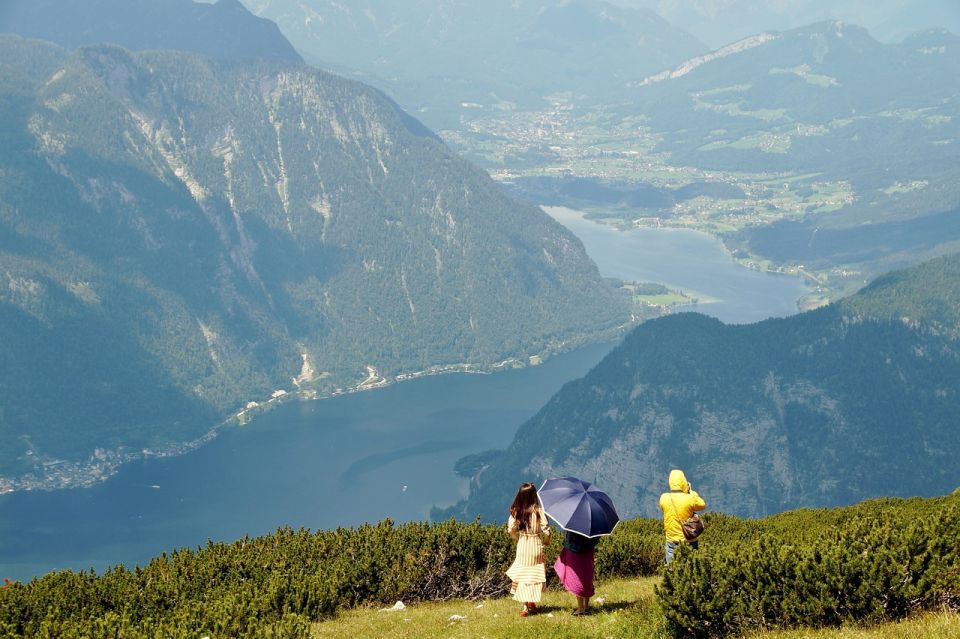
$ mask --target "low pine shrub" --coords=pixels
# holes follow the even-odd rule
[[[596,551],[596,566],[597,576],[601,578],[613,577],[649,576],[657,574],[662,568],[664,557],[664,540],[661,521],[645,519],[636,519],[619,524],[614,535],[601,541]]]
[[[302,638],[309,636],[309,624],[346,608],[418,601],[505,595],[510,584],[504,573],[513,559],[515,546],[502,526],[455,522],[395,524],[389,520],[356,528],[314,532],[282,528],[269,535],[165,553],[139,568],[116,567],[100,575],[90,572],[57,571],[28,583],[0,588],[0,639],[27,637],[193,638],[207,636]],[[795,511],[755,522],[711,513],[698,552],[682,548],[657,593],[671,632],[678,637],[713,637],[762,628],[807,625],[836,625],[849,620],[876,621],[899,618],[917,609],[960,605],[960,555],[952,533],[960,528],[960,494],[937,500],[880,500],[845,509]],[[648,576],[663,571],[663,535],[660,521],[640,519],[624,522],[596,550],[598,577]],[[548,567],[562,548],[562,534],[554,534],[546,551]]]
[[[212,542],[195,550],[182,549],[156,558],[145,566],[129,570],[119,567],[98,575],[92,572],[57,571],[27,584],[12,584],[0,591],[0,637],[195,637],[199,636],[262,637],[308,637],[309,622],[333,615],[338,609],[403,601],[490,597],[504,593],[510,584],[504,573],[513,558],[514,544],[502,527],[452,521],[435,524],[414,523],[396,526],[389,520],[356,528],[313,532],[283,528],[268,536],[225,544]]]
[[[865,510],[831,530],[818,525],[818,536],[812,540],[804,529],[793,535],[784,532],[774,533],[759,527],[752,539],[739,538],[737,543],[719,543],[694,552],[684,547],[666,572],[657,593],[670,633],[676,637],[720,637],[754,630],[806,626],[838,626],[846,622],[873,623],[900,619],[917,610],[957,604],[960,593],[960,554],[952,536],[960,527],[960,508],[953,506],[933,516],[914,518],[907,512],[880,512],[870,517]]]

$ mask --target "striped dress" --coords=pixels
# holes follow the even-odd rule
[[[538,508],[526,529],[533,532],[520,531],[519,520],[510,515],[507,526],[508,531],[517,541],[516,558],[505,574],[512,580],[511,592],[516,601],[538,603],[541,599],[542,591],[546,581],[544,546],[540,534],[545,534],[549,540],[549,525],[544,511]]]

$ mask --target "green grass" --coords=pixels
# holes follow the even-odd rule
[[[360,609],[343,613],[334,619],[312,625],[312,637],[318,639],[329,638],[378,639],[415,637],[419,639],[443,638],[460,639],[526,638],[547,639],[572,638],[622,639],[631,638],[666,639],[664,621],[654,597],[653,589],[659,578],[603,581],[597,585],[597,595],[592,601],[592,614],[585,617],[571,616],[576,603],[571,595],[556,588],[548,589],[544,594],[540,612],[526,618],[519,617],[519,604],[508,597],[478,601],[455,600],[446,602],[417,604],[400,611],[381,611],[374,609]],[[747,635],[747,639],[960,639],[960,614],[943,612],[925,614],[906,621],[869,628],[813,629],[754,633]],[[452,621],[455,614],[466,618]]]
[[[891,623],[869,628],[813,629],[786,631],[764,632],[747,635],[745,639],[956,639],[960,638],[960,616],[956,613],[940,612],[942,613],[929,613],[897,623]]]
[[[636,295],[634,298],[637,303],[653,306],[672,306],[693,303],[693,299],[687,296],[677,292],[654,295]]]
[[[789,149],[791,144],[791,140],[789,135],[771,133],[759,133],[743,137],[729,144],[729,148],[740,149],[756,149],[764,152],[775,153],[786,153]]]
[[[801,78],[807,83],[824,88],[828,88],[832,86],[839,86],[839,82],[834,78],[830,76],[811,73],[811,68],[807,65],[790,68],[775,68],[770,70],[769,74],[773,75],[782,74],[794,74]]]
[[[571,616],[576,600],[566,592],[555,588],[546,590],[539,612],[526,618],[519,617],[520,605],[508,597],[477,602],[458,600],[440,603],[426,603],[413,605],[401,611],[356,610],[343,613],[333,620],[313,625],[314,638],[339,638],[343,637],[384,639],[394,637],[478,639],[500,637],[535,637],[539,639],[593,637],[619,639],[639,637],[666,637],[662,616],[654,599],[653,587],[659,580],[655,578],[607,581],[597,585],[597,595],[592,602],[593,614],[583,617]],[[464,616],[464,620],[452,621],[452,615]]]

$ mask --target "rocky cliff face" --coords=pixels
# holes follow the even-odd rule
[[[960,348],[956,339],[960,305],[960,258],[953,256],[879,279],[875,284],[841,303],[802,315],[743,326],[728,326],[700,315],[684,314],[652,321],[635,329],[617,349],[583,379],[570,383],[518,432],[514,443],[478,474],[471,497],[454,511],[464,516],[499,517],[519,481],[571,474],[595,481],[612,495],[623,516],[654,515],[670,469],[680,467],[713,509],[755,517],[793,508],[851,503],[869,497],[943,494],[956,488],[960,481],[956,415],[960,413]]]
[[[506,197],[485,175],[449,152],[436,137],[374,89],[298,65],[275,62],[229,63],[178,53],[137,54],[103,45],[71,54],[50,45],[9,37],[0,39],[4,153],[0,165],[0,336],[13,347],[4,354],[1,424],[9,464],[24,471],[36,467],[34,460],[77,459],[100,447],[152,448],[205,433],[212,420],[279,391],[325,391],[386,382],[399,374],[461,364],[479,367],[558,348],[629,322],[627,302],[602,280],[577,239],[538,209]],[[37,343],[26,335],[47,335]]]

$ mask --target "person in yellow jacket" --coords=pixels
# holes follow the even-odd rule
[[[659,508],[663,512],[664,530],[666,539],[665,550],[665,563],[669,564],[672,560],[676,549],[681,543],[687,543],[683,533],[681,522],[691,517],[697,511],[706,509],[706,503],[691,487],[682,470],[674,469],[669,473],[669,485],[670,491],[661,495],[659,502]],[[693,548],[697,547],[698,541],[690,542]]]

